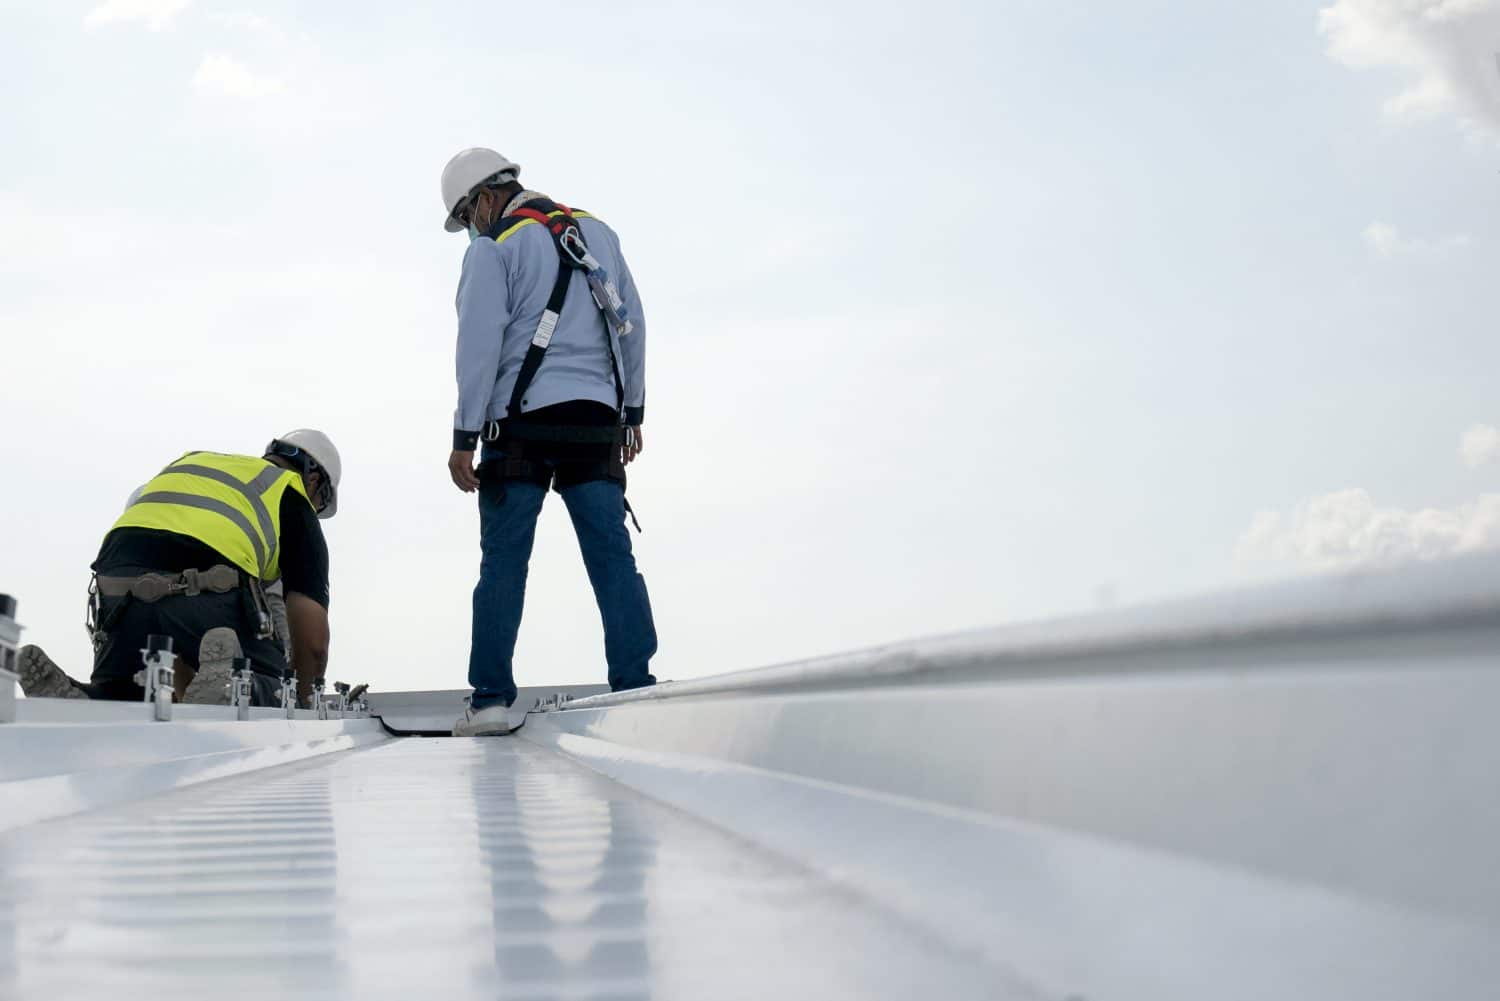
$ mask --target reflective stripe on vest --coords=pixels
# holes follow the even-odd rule
[[[169,531],[201,541],[248,574],[267,582],[280,576],[280,503],[288,488],[307,498],[301,476],[260,458],[203,452],[188,453],[152,479],[113,527],[135,527]]]

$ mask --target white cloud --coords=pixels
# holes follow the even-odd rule
[[[168,26],[176,15],[191,5],[194,0],[106,0],[89,12],[85,18],[84,26],[91,29],[110,24],[140,21],[145,22],[152,31],[159,31]]]
[[[1451,114],[1468,123],[1500,132],[1500,72],[1496,55],[1500,48],[1500,0],[1340,0],[1319,11],[1319,30],[1327,40],[1329,56],[1352,68],[1395,68],[1406,74],[1408,85],[1384,104],[1388,114],[1403,118]]]
[[[1400,236],[1396,227],[1384,223],[1376,222],[1370,224],[1363,232],[1363,237],[1367,245],[1379,256],[1387,258],[1392,257],[1401,250],[1402,245]]]
[[[277,93],[284,89],[284,82],[278,78],[258,76],[233,57],[224,53],[209,53],[204,56],[192,81],[194,89],[200,92],[245,99],[254,99]]]
[[[1470,468],[1477,468],[1492,463],[1500,463],[1500,428],[1490,425],[1476,424],[1465,431],[1461,439],[1460,454],[1465,464]]]
[[[270,31],[273,26],[269,20],[262,16],[256,14],[243,12],[217,12],[210,15],[211,19],[215,22],[226,27],[255,31]]]
[[[1500,547],[1500,494],[1484,494],[1474,501],[1449,509],[1428,508],[1414,511],[1378,506],[1366,490],[1355,488],[1333,492],[1308,501],[1289,514],[1272,511],[1259,512],[1237,546],[1236,560],[1241,563],[1279,562],[1321,569],[1390,565]]]
[[[1235,559],[1238,564],[1275,563],[1329,569],[1392,564],[1500,547],[1500,494],[1485,494],[1451,508],[1428,508],[1412,511],[1378,506],[1366,489],[1350,488],[1315,497],[1288,514],[1267,510],[1258,512],[1236,546]],[[1471,469],[1500,459],[1500,428],[1479,423],[1466,430],[1460,438],[1460,456]]]
[[[1401,255],[1441,252],[1457,249],[1471,245],[1473,241],[1468,235],[1460,234],[1435,239],[1411,238],[1403,236],[1395,225],[1377,221],[1372,223],[1363,230],[1362,237],[1368,248],[1380,258],[1389,260]]]

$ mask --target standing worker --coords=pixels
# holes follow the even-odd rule
[[[471,148],[454,155],[441,174],[446,230],[470,235],[456,299],[458,403],[449,472],[458,489],[479,494],[482,557],[480,579],[474,591],[469,680],[474,692],[452,732],[458,737],[509,733],[507,710],[517,696],[512,663],[538,514],[550,486],[561,494],[571,518],[602,619],[609,684],[615,692],[655,684],[648,665],[658,645],[646,586],[636,566],[626,528],[625,467],[642,452],[645,327],[640,302],[614,232],[600,220],[519,185],[520,166],[488,148]],[[481,461],[476,471],[473,455],[482,441]]]
[[[240,655],[253,663],[252,705],[276,706],[286,658],[274,626],[265,589],[282,581],[299,699],[304,705],[326,669],[328,653],[328,551],[319,520],[335,515],[342,462],[332,442],[320,431],[301,429],[272,440],[262,457],[204,452],[188,452],[143,486],[106,536],[96,560],[90,608],[95,657],[91,681],[75,683],[36,646],[22,650],[20,673],[24,692],[32,696],[141,700],[144,692],[135,679],[148,634],[170,635],[178,658],[173,674],[179,701],[224,702],[230,662]]]

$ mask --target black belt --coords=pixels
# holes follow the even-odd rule
[[[542,442],[592,444],[613,444],[621,440],[621,430],[619,426],[563,426],[521,423],[509,420],[487,421],[481,430],[481,439],[489,444],[506,440]]]

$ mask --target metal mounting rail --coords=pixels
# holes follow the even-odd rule
[[[608,776],[836,878],[961,948],[972,950],[1053,996],[1128,998],[1390,998],[1487,995],[1500,980],[1500,797],[1494,793],[1500,755],[1500,555],[1492,554],[1384,572],[1313,579],[1195,601],[929,640],[636,691],[582,698],[533,716],[522,737],[560,751]]]
[[[1280,642],[1349,639],[1364,640],[1436,629],[1458,633],[1500,626],[1500,553],[1485,553],[1462,558],[1413,565],[1396,570],[1367,571],[1300,579],[1204,597],[905,642],[625,692],[572,698],[566,708],[581,709],[704,695],[761,693],[861,686],[993,682],[1003,677],[1122,673],[1138,670],[1140,656],[1167,655],[1192,649],[1265,651]],[[1172,658],[1170,664],[1195,664]]]

